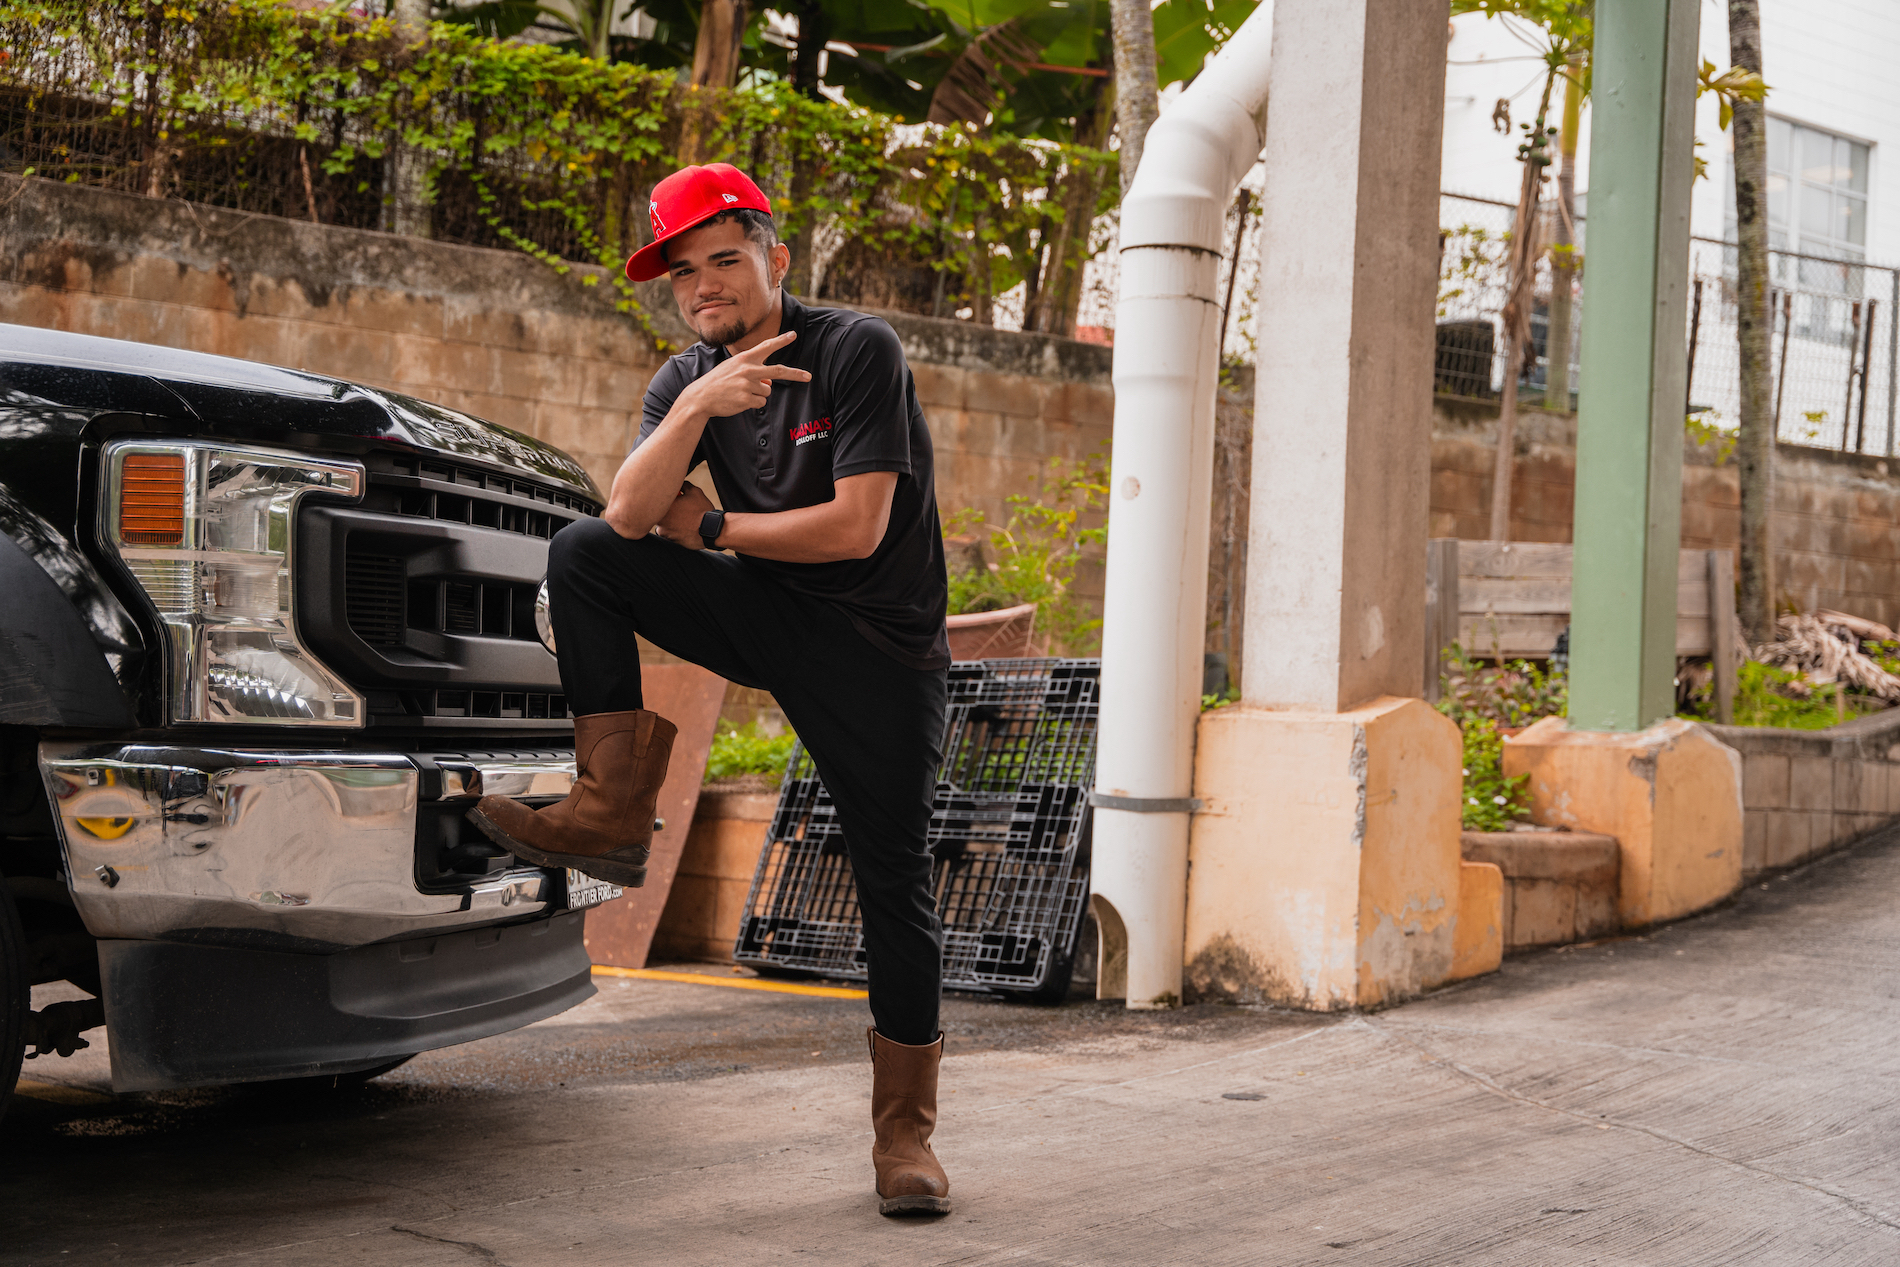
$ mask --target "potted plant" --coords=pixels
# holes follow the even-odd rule
[[[1084,517],[1097,524],[1107,502],[1106,460],[1097,455],[1072,464],[1053,458],[1035,496],[1011,495],[1006,523],[991,526],[975,508],[965,508],[945,520],[944,531],[949,563],[949,636],[954,660],[1016,658],[1049,654],[1053,650],[1076,654],[1093,648],[1101,622],[1073,592],[1074,571],[1086,548],[1105,540],[1105,527],[1083,526]]]

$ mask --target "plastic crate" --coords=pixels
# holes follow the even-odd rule
[[[945,743],[928,836],[935,862],[933,885],[944,930],[944,982],[947,987],[1033,993],[1064,991],[1087,904],[1091,813],[1086,800],[1094,775],[1100,661],[1089,659],[1028,659],[957,663],[949,671]],[[734,953],[735,960],[769,970],[796,970],[862,981],[867,975],[856,892],[836,809],[801,744],[793,753],[748,899]]]

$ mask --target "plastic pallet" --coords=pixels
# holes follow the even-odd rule
[[[1028,659],[957,663],[950,669],[944,750],[928,837],[935,862],[933,884],[944,929],[944,982],[947,987],[1035,993],[1064,988],[1087,904],[1091,813],[1086,800],[1094,775],[1099,665],[1094,659]],[[800,744],[790,760],[735,944],[735,960],[758,967],[860,981],[867,976],[857,899],[841,825],[811,759]]]

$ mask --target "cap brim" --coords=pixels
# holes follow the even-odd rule
[[[625,270],[628,278],[637,283],[659,278],[669,270],[663,251],[666,238],[662,238],[640,249],[628,259]]]

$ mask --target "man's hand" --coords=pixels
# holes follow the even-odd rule
[[[811,380],[811,373],[789,366],[765,364],[766,357],[798,338],[796,331],[788,331],[730,358],[688,386],[681,394],[682,401],[690,398],[692,409],[709,417],[727,417],[765,406],[775,380],[803,383]]]
[[[697,550],[704,547],[698,530],[703,514],[716,508],[701,489],[690,483],[686,483],[655,526],[655,531],[661,536],[677,545]]]

